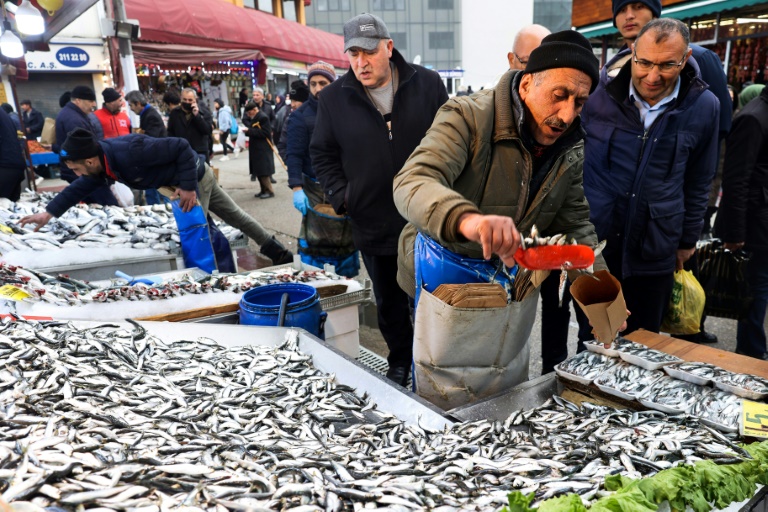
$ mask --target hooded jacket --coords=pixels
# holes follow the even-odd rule
[[[393,50],[391,59],[398,71],[399,84],[394,98],[391,116],[391,135],[384,119],[368,97],[362,84],[351,69],[342,77],[323,89],[318,101],[318,112],[310,146],[310,154],[316,175],[335,211],[340,214],[348,214],[352,223],[355,246],[364,252],[376,255],[396,255],[399,235],[406,222],[396,209],[391,193],[393,179],[428,130],[438,109],[447,99],[447,93],[441,79],[437,73],[407,62],[397,50]]]
[[[607,84],[603,81],[587,102],[582,113],[582,121],[587,134],[585,139],[584,188],[590,207],[590,217],[600,238],[608,241],[606,251],[621,251],[623,269],[610,269],[615,274],[622,277],[671,274],[675,269],[677,249],[693,248],[700,235],[710,187],[717,163],[719,102],[701,79],[695,61],[689,60],[680,75],[681,83],[678,97],[656,120],[646,132],[637,108],[629,98],[629,84],[631,77],[631,62],[627,62],[616,77]]]
[[[289,187],[303,186],[303,174],[316,180],[316,173],[312,166],[309,150],[310,142],[316,123],[318,100],[311,94],[307,101],[303,103],[300,107],[290,114],[287,121],[285,146],[286,150],[286,162],[289,178],[288,183]]]
[[[185,190],[196,190],[198,181],[202,178],[205,168],[186,140],[174,137],[156,138],[141,134],[132,134],[126,136],[98,141],[102,153],[101,155],[106,171],[98,176],[81,176],[55,197],[46,207],[46,211],[57,218],[99,187],[118,181],[134,189],[142,190],[159,188],[163,186],[179,187]]]
[[[219,130],[223,132],[229,133],[232,123],[232,111],[229,105],[224,105],[218,110],[217,115],[217,122]]]
[[[589,220],[589,209],[582,186],[583,132],[578,117],[553,145],[554,156],[540,186],[529,201],[533,173],[532,156],[523,143],[524,108],[517,91],[522,74],[517,71],[507,71],[495,88],[451,99],[438,112],[433,125],[394,180],[394,199],[399,212],[409,221],[400,238],[398,260],[398,284],[413,298],[415,290],[413,245],[417,230],[429,235],[451,251],[474,258],[483,258],[482,248],[478,243],[468,241],[458,233],[458,220],[465,212],[512,217],[520,233],[528,233],[534,224],[544,236],[563,233],[583,244],[593,246],[598,242],[594,229]],[[606,268],[601,258],[595,265],[596,269]]]

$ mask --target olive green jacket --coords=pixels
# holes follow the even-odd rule
[[[535,223],[542,237],[563,233],[583,244],[594,246],[598,240],[589,218],[589,208],[583,192],[583,131],[578,118],[557,142],[561,147],[537,194],[526,209],[532,170],[532,157],[520,138],[524,112],[517,90],[522,73],[510,71],[503,75],[496,88],[481,91],[473,95],[453,98],[441,107],[430,129],[394,179],[394,199],[397,209],[409,223],[401,233],[398,251],[398,284],[413,298],[415,289],[413,245],[417,230],[426,234],[451,251],[475,258],[483,258],[480,244],[468,241],[458,232],[458,219],[465,213],[478,213],[511,217],[522,235],[527,235]],[[605,269],[604,261],[600,257],[594,268]]]

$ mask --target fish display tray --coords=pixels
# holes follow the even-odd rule
[[[120,270],[129,275],[135,276],[179,270],[179,258],[173,254],[158,254],[158,255],[100,262],[41,268],[30,267],[38,271],[52,275],[65,274],[76,279],[88,281],[108,280],[115,277],[114,270]]]
[[[585,341],[584,345],[586,349],[592,352],[614,358],[619,356],[619,352],[616,348],[607,348],[601,343],[595,340],[590,341]]]
[[[708,385],[713,382],[711,379],[696,375],[679,369],[675,364],[663,366],[663,369],[668,375],[679,380],[681,380],[704,386]]]
[[[714,379],[713,383],[716,388],[726,391],[738,396],[752,400],[757,400],[761,401],[768,398],[768,393],[761,393],[723,382]]]
[[[619,351],[619,356],[622,360],[650,371],[658,370],[669,364],[676,362],[682,362],[682,359],[676,357],[677,361],[653,362],[631,353]]]

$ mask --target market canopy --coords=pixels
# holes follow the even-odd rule
[[[127,17],[139,20],[141,34],[136,46],[141,47],[142,43],[163,43],[177,46],[169,49],[169,60],[157,55],[156,61],[173,62],[179,58],[179,46],[224,50],[218,60],[235,60],[230,52],[238,51],[239,60],[259,60],[265,56],[309,63],[322,60],[340,68],[349,67],[343,52],[343,37],[289,21],[258,10],[238,7],[223,0],[186,0],[182,3],[163,0],[125,0]],[[163,46],[144,44],[143,48],[156,54],[163,52]],[[187,58],[187,63],[199,60]]]
[[[699,1],[689,2],[667,6],[662,9],[661,16],[679,19],[683,20],[700,16],[724,12],[760,3],[764,0],[701,0]],[[581,34],[588,38],[599,37],[619,32],[613,25],[612,20],[577,28]]]

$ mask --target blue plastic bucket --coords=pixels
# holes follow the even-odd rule
[[[240,324],[249,325],[278,326],[280,305],[283,294],[288,293],[288,303],[286,309],[284,326],[301,328],[324,340],[324,325],[328,314],[322,310],[316,289],[307,285],[295,283],[280,283],[255,288],[246,292],[241,299],[239,306]]]

